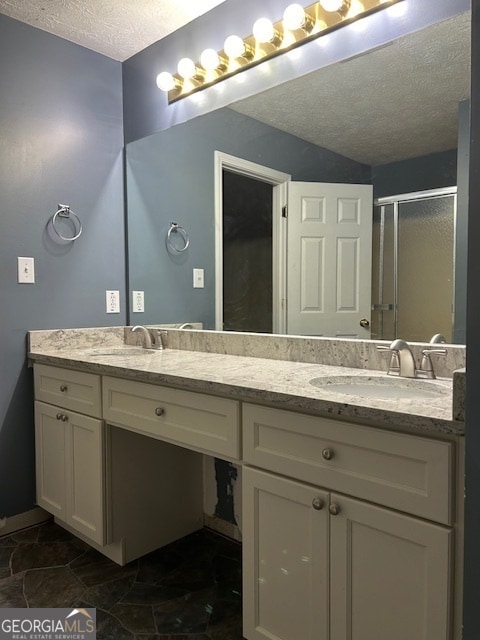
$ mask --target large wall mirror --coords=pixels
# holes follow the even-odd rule
[[[288,332],[288,323],[275,317],[288,305],[288,289],[282,301],[274,287],[287,280],[289,259],[289,229],[285,233],[279,250],[275,228],[289,223],[270,216],[282,215],[276,179],[262,179],[236,168],[218,174],[218,154],[265,168],[266,175],[287,175],[291,181],[343,186],[371,184],[372,202],[370,206],[369,309],[367,335],[359,331],[357,336],[388,339],[397,334],[406,339],[428,341],[434,333],[444,333],[448,342],[465,342],[466,219],[468,186],[470,39],[470,12],[465,13],[404,37],[384,47],[331,66],[127,145],[127,182],[129,291],[145,291],[145,312],[130,312],[130,323],[169,323],[202,322],[205,329],[218,328],[218,299],[222,296],[223,329]],[[166,241],[172,221],[185,229],[190,243],[184,252],[180,236],[178,247]],[[204,287],[193,287],[193,269],[203,269]],[[223,289],[218,292],[218,260],[222,260]],[[344,264],[354,260],[346,244]],[[320,328],[305,333],[331,336]],[[318,253],[310,263],[318,269]],[[357,335],[344,330],[337,335]]]

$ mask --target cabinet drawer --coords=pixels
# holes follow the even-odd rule
[[[41,364],[36,364],[34,370],[35,399],[42,401],[95,417],[101,417],[101,387],[100,376],[93,374],[75,371]]]
[[[446,524],[451,524],[453,492],[453,443],[362,426],[280,410],[245,404],[243,411],[243,452],[244,462],[317,485]]]
[[[240,449],[239,403],[231,400],[149,384],[105,377],[103,384],[104,418],[111,423],[153,437],[209,453],[234,459],[240,459]]]

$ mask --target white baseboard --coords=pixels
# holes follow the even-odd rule
[[[217,517],[209,515],[204,512],[204,526],[212,530],[236,541],[242,542],[242,535],[240,530],[238,526]]]
[[[36,507],[23,513],[1,519],[0,520],[0,537],[10,535],[15,532],[44,522],[52,518],[50,514],[40,507]]]

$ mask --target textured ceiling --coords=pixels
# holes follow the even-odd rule
[[[223,2],[223,0],[0,0],[0,13],[61,37],[119,61],[123,61],[197,17]]]
[[[458,102],[470,96],[470,11],[454,18],[400,39],[389,46],[309,74],[232,105],[233,109],[304,139],[366,164],[376,165],[455,148],[457,144]]]

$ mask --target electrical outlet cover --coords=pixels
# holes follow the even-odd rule
[[[120,313],[120,296],[118,290],[106,290],[106,313]]]
[[[140,313],[144,312],[144,291],[132,291],[132,313]]]

